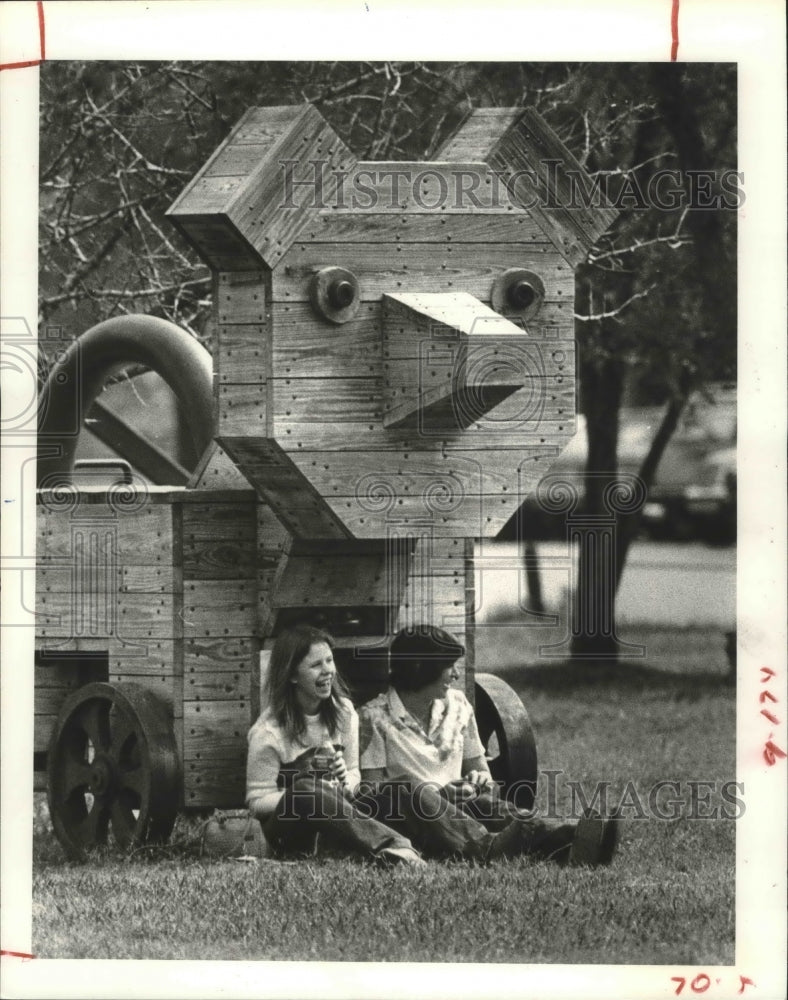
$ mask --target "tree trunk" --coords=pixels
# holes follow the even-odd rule
[[[638,476],[642,483],[646,496],[653,485],[657,469],[665,450],[677,426],[688,397],[687,392],[672,398],[667,405],[663,418],[639,469]],[[642,519],[642,507],[632,514],[619,518],[616,553],[616,589],[618,589],[631,543],[636,536]]]
[[[541,577],[536,548],[531,538],[525,538],[524,543],[524,560],[528,598],[528,611],[538,615],[545,615],[545,608],[541,583]]]
[[[581,365],[582,410],[586,416],[588,439],[586,471],[581,489],[584,495],[583,514],[589,518],[609,518],[610,512],[605,503],[605,491],[615,480],[617,469],[617,455],[620,405],[624,386],[625,364],[619,357],[610,356],[600,359],[590,359]],[[573,658],[587,658],[597,662],[616,660],[618,653],[618,641],[615,634],[615,581],[605,569],[605,555],[593,542],[594,530],[589,519],[586,533],[580,532],[581,543],[578,555],[578,573],[571,616],[573,622],[571,654]],[[602,617],[613,624],[612,630],[603,626]],[[573,514],[569,514],[567,526],[570,530]]]

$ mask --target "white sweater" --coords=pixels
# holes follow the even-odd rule
[[[306,717],[306,733],[301,740],[290,740],[276,721],[270,709],[265,710],[250,729],[248,736],[246,799],[249,810],[258,818],[263,819],[274,814],[284,790],[276,786],[279,773],[307,750],[323,746],[327,743],[338,743],[344,746],[343,756],[348,770],[347,781],[351,790],[355,791],[360,781],[358,730],[358,716],[351,702],[342,698],[337,732],[332,736],[318,715]]]

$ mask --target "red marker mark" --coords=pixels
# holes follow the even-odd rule
[[[779,725],[779,721],[777,717],[767,710],[763,708],[760,713],[766,718],[774,725]]]
[[[0,64],[0,70],[17,69],[39,66],[45,59],[45,17],[44,13],[43,0],[38,0],[37,5],[39,32],[39,40],[40,58],[35,60],[22,61],[10,63]],[[6,952],[1,952],[4,954],[10,954]]]
[[[740,975],[740,979],[741,983],[740,989],[738,990],[738,994],[742,994],[744,991],[746,985],[750,985],[755,986],[755,982],[747,977]]]
[[[776,762],[777,758],[783,759],[786,758],[786,753],[770,740],[768,740],[765,745],[763,751],[763,756],[768,766],[773,766]]]
[[[761,673],[765,675],[762,679],[761,683],[765,683],[772,677],[776,676],[775,671],[768,667],[761,667],[760,669]]]
[[[765,690],[760,693],[759,697],[759,701],[762,705],[767,699],[773,703],[777,703],[778,699],[774,696],[767,690]]]
[[[28,953],[19,952],[10,950],[6,950],[2,949],[4,950],[0,950],[0,956],[4,956],[15,957],[19,958],[23,960],[31,960],[35,958],[35,955]]]
[[[678,24],[679,16],[679,0],[672,0],[671,23],[671,32],[672,40],[670,61],[676,61],[677,57],[679,42]]]

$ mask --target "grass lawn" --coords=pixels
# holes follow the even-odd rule
[[[138,851],[129,858],[105,851],[84,866],[67,863],[43,820],[36,821],[34,849],[34,952],[44,958],[241,959],[657,964],[732,964],[734,960],[734,820],[690,818],[691,781],[722,783],[735,780],[735,689],[727,682],[721,634],[700,631],[648,633],[646,659],[610,669],[570,663],[524,668],[511,662],[516,646],[506,628],[487,629],[479,644],[480,669],[494,669],[522,694],[536,731],[541,768],[563,772],[552,779],[558,806],[569,807],[573,780],[589,799],[596,781],[608,782],[608,804],[624,803],[625,821],[619,853],[610,869],[568,869],[524,859],[483,867],[460,863],[432,863],[426,870],[382,869],[360,861],[324,856],[298,863],[217,861],[198,858],[194,821],[180,820],[172,843],[163,849]],[[678,818],[668,820],[649,815],[648,791],[660,780],[680,781]],[[706,816],[716,805],[733,814],[717,792],[701,789],[697,812]],[[547,779],[540,779],[539,804],[547,804]],[[637,800],[645,806],[646,817],[637,819]],[[671,795],[659,799],[664,813]]]

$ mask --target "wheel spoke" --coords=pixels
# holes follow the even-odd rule
[[[73,793],[87,788],[90,781],[91,769],[85,760],[78,760],[68,755],[64,755],[60,763],[57,786],[54,790],[59,799],[63,801],[70,798]]]
[[[166,709],[145,689],[133,684],[114,686],[101,682],[86,685],[84,692],[74,696],[58,720],[57,734],[48,759],[48,795],[55,834],[72,857],[83,859],[88,848],[111,841],[123,849],[150,839],[167,840],[175,819],[178,790],[177,750]]]
[[[75,721],[83,730],[96,748],[107,749],[110,744],[109,703],[97,700],[87,701],[75,711]]]
[[[110,812],[109,804],[106,797],[94,797],[93,806],[79,825],[76,830],[78,838],[84,845],[89,846],[106,843]]]
[[[146,774],[142,767],[138,766],[123,769],[119,768],[116,773],[116,777],[121,790],[128,793],[132,796],[136,796],[138,808],[143,799],[146,794],[147,789]]]
[[[130,753],[129,743],[133,738],[136,742],[137,736],[134,724],[123,712],[116,709],[112,711],[111,722],[111,753],[114,759],[118,762]]]

